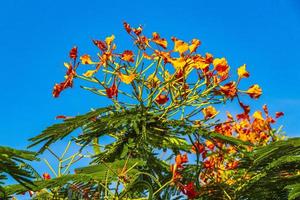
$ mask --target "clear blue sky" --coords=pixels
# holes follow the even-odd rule
[[[93,95],[78,89],[79,84],[75,84],[75,89],[63,92],[60,98],[54,99],[51,95],[53,84],[62,80],[65,70],[63,63],[67,58],[69,49],[74,45],[78,45],[81,53],[88,52],[94,48],[91,42],[91,38],[102,39],[114,32],[120,49],[124,48],[127,43],[122,41],[129,39],[123,29],[122,24],[124,20],[134,25],[142,24],[148,33],[156,31],[165,37],[176,36],[186,40],[196,37],[202,41],[202,51],[208,51],[219,57],[223,56],[227,58],[232,68],[236,68],[242,64],[246,63],[251,74],[248,84],[259,83],[263,89],[263,96],[255,103],[259,107],[265,103],[269,105],[271,112],[284,111],[285,117],[278,122],[284,125],[284,129],[289,136],[300,136],[300,88],[300,65],[298,59],[300,59],[300,4],[298,0],[277,0],[225,1],[221,0],[149,1],[102,1],[98,0],[78,1],[45,0],[41,1],[10,0],[1,2],[0,9],[0,50],[1,70],[2,74],[0,79],[1,97],[1,108],[0,145],[8,145],[19,148],[27,147],[26,139],[39,133],[47,126],[55,122],[54,117],[61,114],[70,115],[84,113],[93,107],[100,107],[106,104],[105,99]]]

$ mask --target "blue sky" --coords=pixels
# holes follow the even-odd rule
[[[69,1],[47,0],[39,1],[11,0],[1,2],[0,11],[0,55],[2,75],[0,79],[1,94],[1,108],[0,145],[7,145],[18,148],[26,147],[28,138],[38,134],[46,127],[54,123],[54,117],[61,114],[68,115],[74,115],[87,112],[91,108],[96,108],[106,105],[106,99],[95,96],[79,89],[79,85],[75,83],[75,88],[62,93],[60,98],[54,99],[51,94],[54,83],[62,80],[65,72],[63,62],[68,60],[68,51],[74,45],[78,45],[81,53],[90,52],[93,47],[90,39],[102,39],[111,34],[115,34],[119,49],[128,48],[128,38],[121,24],[125,20],[133,25],[143,24],[146,33],[158,32],[164,37],[176,36],[187,41],[196,37],[202,41],[201,51],[211,52],[217,57],[226,57],[233,70],[245,63],[251,75],[246,85],[257,83],[263,88],[263,95],[255,104],[258,108],[266,102],[272,112],[283,111],[286,116],[278,122],[284,125],[284,129],[289,136],[300,136],[300,130],[300,91],[299,87],[300,77],[299,67],[300,49],[300,3],[296,0],[278,0],[226,1],[218,0],[212,1],[192,0],[178,1],[102,1],[98,0],[80,1],[75,0]]]

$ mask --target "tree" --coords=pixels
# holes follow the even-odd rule
[[[250,76],[244,64],[237,69],[237,80],[233,81],[230,76],[230,66],[225,58],[215,58],[208,52],[204,56],[196,52],[201,43],[197,38],[188,43],[174,37],[170,38],[174,44],[174,49],[168,48],[168,41],[155,32],[150,39],[144,35],[142,26],[133,29],[126,21],[123,26],[135,43],[135,54],[133,50],[126,50],[118,53],[114,42],[115,36],[111,35],[104,40],[93,40],[94,45],[98,48],[99,52],[95,58],[85,53],[79,57],[77,47],[73,47],[69,54],[71,61],[64,64],[67,69],[64,81],[54,86],[53,96],[58,98],[63,90],[72,87],[76,78],[90,83],[82,88],[110,100],[112,105],[92,110],[86,114],[73,117],[58,116],[63,122],[50,126],[40,134],[30,139],[31,143],[30,147],[41,145],[39,155],[49,149],[60,163],[69,161],[62,173],[62,164],[57,172],[48,164],[56,178],[52,178],[47,174],[34,182],[34,187],[27,184],[5,186],[5,194],[12,195],[28,191],[27,187],[36,192],[33,198],[38,199],[50,198],[55,199],[178,199],[222,199],[297,198],[299,191],[298,179],[299,163],[299,139],[284,140],[281,130],[272,128],[275,121],[284,114],[277,111],[275,118],[270,115],[267,106],[263,106],[263,111],[255,111],[251,117],[250,106],[243,103],[244,95],[256,100],[263,92],[256,83],[245,90],[240,89],[240,82]],[[73,142],[80,146],[80,152],[65,160],[63,156],[58,156],[49,148],[53,144],[71,134],[75,137],[68,145]],[[76,169],[74,175],[67,171],[77,157],[82,158],[82,149],[93,147],[94,152],[91,158],[91,165]],[[225,120],[218,116],[217,105],[235,101],[243,111],[235,117],[228,112]],[[108,144],[104,144],[101,139],[108,135],[112,141]],[[73,135],[76,129],[81,129],[81,134]],[[87,66],[89,70],[84,70]]]

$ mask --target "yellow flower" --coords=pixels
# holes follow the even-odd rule
[[[138,75],[133,73],[129,75],[125,75],[121,73],[118,73],[118,76],[121,80],[123,82],[126,84],[130,84],[135,78],[135,77]]]
[[[254,84],[256,85],[251,86],[246,92],[251,98],[256,99],[260,97],[262,93],[262,89],[258,86],[260,85]]]
[[[245,64],[241,66],[240,66],[237,71],[239,78],[248,78],[250,75],[248,71],[246,71],[246,65]]]
[[[93,64],[92,60],[91,59],[90,55],[86,54],[84,56],[83,54],[80,58],[82,64]]]
[[[264,120],[264,117],[263,119],[261,111],[256,111],[255,113],[254,111],[253,118],[255,119]]]
[[[177,71],[178,70],[183,69],[183,67],[187,65],[186,59],[182,57],[181,57],[174,59],[170,61]]]
[[[201,43],[200,40],[196,39],[194,39],[191,41],[191,45],[189,47],[190,53],[191,53],[195,52],[198,47],[199,47]]]
[[[213,106],[209,106],[205,108],[204,108],[202,112],[203,112],[205,119],[207,119],[215,117],[217,113],[217,111]]]
[[[83,76],[88,77],[90,77],[94,75],[97,71],[98,70],[90,70],[86,71],[83,75]]]
[[[115,38],[115,36],[113,35],[109,36],[111,37],[106,37],[105,41],[108,47],[109,46],[110,46],[113,41]]]
[[[172,39],[174,43],[174,51],[176,52],[180,52],[178,53],[182,54],[188,50],[189,50],[189,46],[188,43],[185,42],[174,37]]]

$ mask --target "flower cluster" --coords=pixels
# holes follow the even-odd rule
[[[180,120],[222,135],[239,139],[248,144],[246,150],[250,151],[256,146],[261,146],[280,139],[279,135],[275,133],[271,125],[275,123],[276,119],[282,116],[283,112],[277,112],[274,117],[270,116],[267,106],[263,106],[263,111],[256,111],[251,115],[250,106],[243,103],[242,96],[247,96],[253,99],[258,99],[262,94],[262,90],[258,84],[251,85],[246,89],[240,89],[240,82],[250,76],[245,64],[237,68],[235,81],[230,75],[230,66],[226,58],[215,57],[210,53],[201,54],[196,52],[202,43],[197,39],[186,42],[176,37],[172,37],[168,40],[162,37],[157,32],[153,32],[151,38],[144,35],[142,26],[134,28],[124,21],[124,28],[135,44],[135,49],[127,49],[118,52],[114,34],[102,40],[96,40],[92,41],[99,51],[96,56],[85,54],[78,56],[77,47],[73,47],[69,54],[71,61],[64,64],[67,68],[66,76],[64,81],[54,86],[53,96],[58,97],[62,91],[72,86],[74,78],[80,79],[93,83],[94,87],[81,86],[82,88],[109,99],[118,107],[128,108],[132,106],[140,105],[148,112],[156,113],[166,120],[180,115]],[[197,181],[192,181],[184,182],[183,174],[187,163],[189,163],[187,154],[178,154],[175,158],[175,163],[169,167],[172,174],[172,183],[178,187],[188,198],[193,199],[201,193],[196,187],[195,182],[199,182],[203,186],[213,183],[235,184],[234,174],[239,165],[240,154],[234,146],[215,139],[205,139],[197,137],[191,139],[191,148],[190,152],[196,155],[200,164],[200,171],[197,175]],[[243,111],[235,116],[228,112],[226,121],[206,125],[207,121],[212,121],[219,113],[214,104],[224,103],[228,100],[236,101]]]

